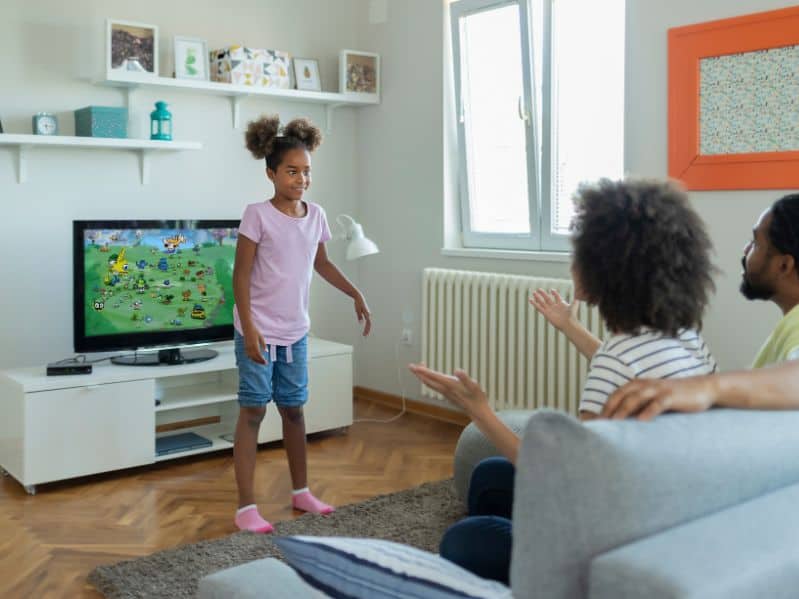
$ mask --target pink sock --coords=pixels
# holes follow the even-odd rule
[[[270,533],[274,530],[272,525],[267,521],[263,519],[259,513],[256,505],[253,504],[239,509],[236,514],[235,519],[235,523],[240,530],[250,531],[256,533]]]
[[[335,508],[319,500],[306,488],[300,492],[294,491],[292,494],[292,506],[296,509],[315,514],[327,515],[335,511]]]

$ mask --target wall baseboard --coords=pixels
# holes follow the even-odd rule
[[[458,411],[441,407],[416,400],[405,398],[407,412],[446,422],[466,426],[470,421],[469,417]],[[401,410],[402,406],[402,398],[399,396],[364,387],[356,386],[352,389],[354,398],[373,402]]]

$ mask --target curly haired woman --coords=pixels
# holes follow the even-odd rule
[[[574,301],[569,305],[554,291],[537,290],[529,302],[569,339],[591,362],[579,406],[581,421],[596,418],[613,391],[636,378],[667,379],[714,373],[717,366],[698,330],[712,289],[714,269],[710,257],[712,246],[703,222],[690,206],[686,194],[672,182],[642,180],[606,181],[581,187],[576,196],[576,216],[572,225]],[[514,466],[520,443],[519,437],[492,412],[482,387],[461,370],[451,376],[428,369],[422,365],[411,365],[412,372],[424,383],[464,409],[478,427],[505,457],[481,461],[472,474],[469,491],[469,517],[447,530],[440,547],[441,555],[484,577],[507,582],[510,563]],[[597,307],[610,335],[603,342],[592,335],[576,318],[576,306],[580,300]]]

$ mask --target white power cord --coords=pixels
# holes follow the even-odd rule
[[[401,392],[402,408],[398,414],[388,419],[357,419],[353,420],[353,423],[367,422],[378,423],[390,423],[402,417],[406,412],[406,397],[404,385],[402,381],[399,354],[400,341],[397,341],[395,348],[395,353],[397,372],[397,377]]]

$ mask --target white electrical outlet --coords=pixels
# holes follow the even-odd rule
[[[400,340],[402,344],[408,345],[412,345],[412,329],[408,328],[402,328]]]

